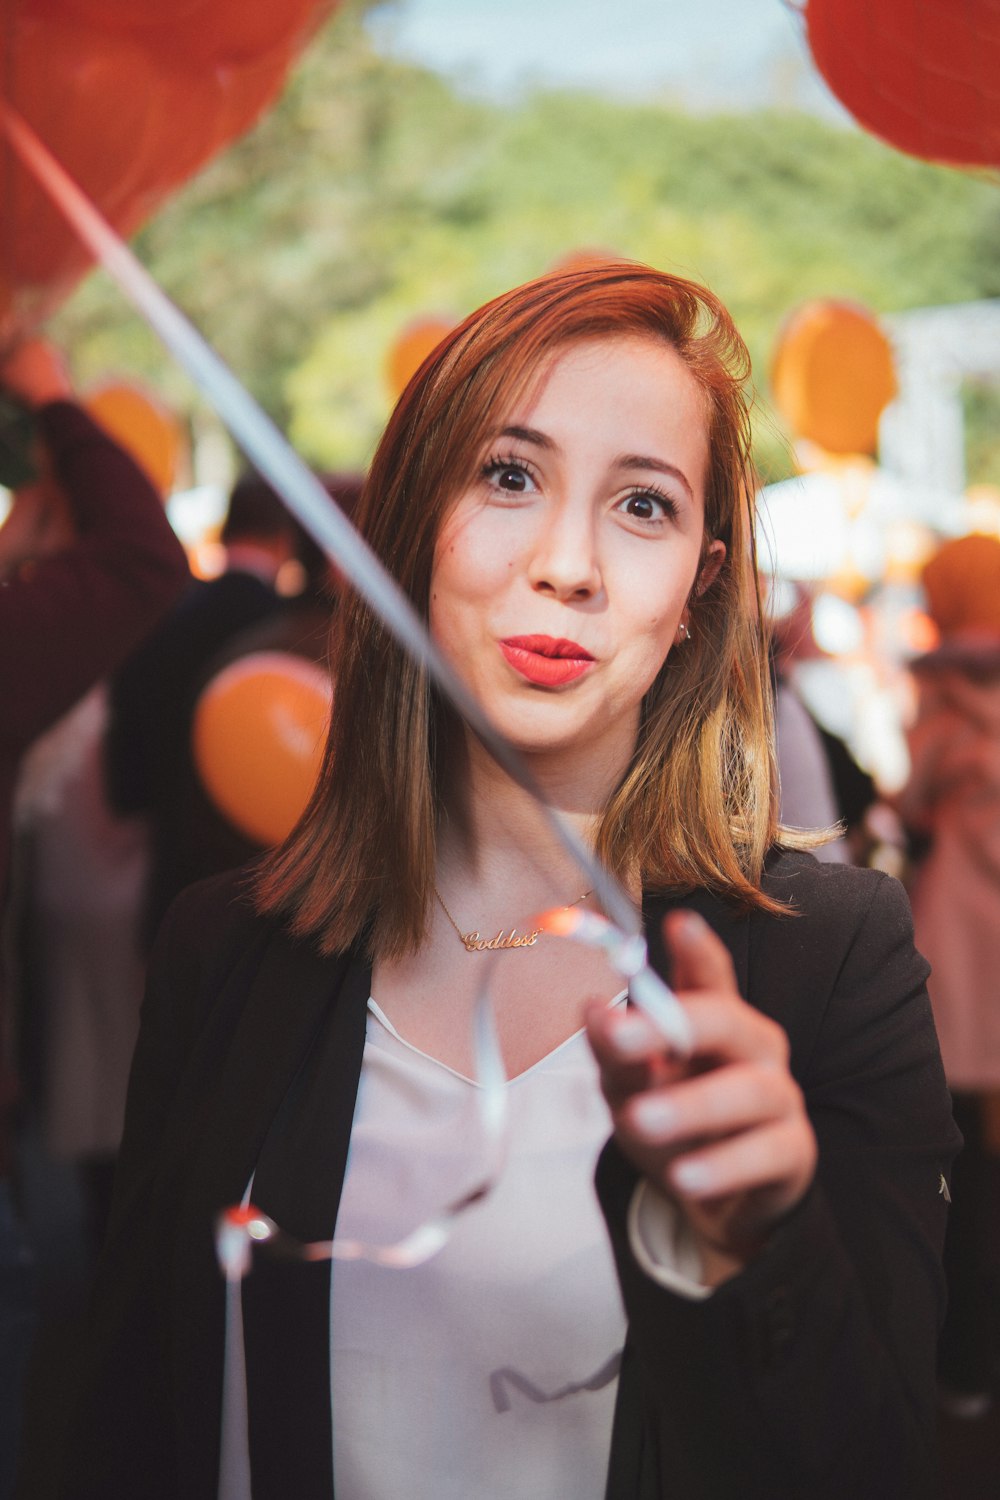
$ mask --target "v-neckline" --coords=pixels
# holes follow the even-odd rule
[[[368,1011],[391,1037],[412,1054],[469,1086],[478,1089],[483,1088],[478,1080],[470,1078],[460,1071],[416,1046],[402,1035],[381,1009],[374,997],[370,995],[367,1004]],[[584,1028],[580,1027],[527,1068],[506,1079],[507,1086],[513,1085],[528,1077],[547,1063],[584,1034]],[[608,1003],[609,1009],[626,1002],[628,993],[626,988],[618,992]]]

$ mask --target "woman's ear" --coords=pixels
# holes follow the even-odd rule
[[[718,539],[712,541],[707,548],[703,561],[696,580],[693,592],[695,597],[703,595],[715,580],[725,560],[727,550],[725,543]]]

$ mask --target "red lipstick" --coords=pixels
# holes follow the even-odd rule
[[[594,663],[594,657],[576,642],[541,635],[511,637],[499,642],[500,648],[510,666],[528,681],[539,686],[556,687],[566,684],[585,674]]]

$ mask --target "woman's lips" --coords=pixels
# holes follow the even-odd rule
[[[499,643],[506,660],[518,673],[533,684],[550,687],[560,686],[579,678],[594,665],[594,658],[581,646],[574,642],[541,635],[507,638]]]

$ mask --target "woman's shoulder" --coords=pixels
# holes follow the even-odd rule
[[[168,981],[172,988],[190,992],[216,988],[240,962],[250,961],[275,941],[292,942],[280,919],[260,914],[254,901],[254,863],[201,880],[183,890],[171,904],[158,931],[150,959],[150,974]]]
[[[703,889],[672,897],[652,897],[646,907],[647,926],[653,958],[663,958],[659,919],[673,905],[682,904],[698,912],[724,941],[731,954],[744,992],[755,998],[787,989],[791,996],[805,990],[824,995],[858,966],[905,973],[907,983],[922,983],[928,968],[913,946],[913,927],[908,896],[899,881],[884,872],[818,860],[808,852],[774,849],[768,858],[760,887],[772,906],[752,908]]]
[[[858,947],[866,951],[912,948],[913,926],[908,895],[899,880],[885,872],[851,865],[820,861],[807,852],[776,850],[768,860],[761,889],[785,910],[777,912],[757,911],[751,915],[752,943],[765,951],[775,941],[782,947],[834,957]]]
[[[900,882],[883,871],[819,862],[809,854],[783,851],[769,860],[764,889],[787,908],[788,915],[754,911],[749,924],[749,961],[751,990],[769,995],[768,1005],[789,1030],[800,1029],[803,1041],[815,1023],[853,1025],[899,1009],[915,1027],[930,1021],[924,989],[929,967],[914,945],[913,925],[908,896]],[[904,997],[918,1002],[920,1014],[899,1004]]]
[[[808,852],[774,848],[766,861],[759,889],[777,907],[750,909],[726,896],[704,889],[671,895],[651,895],[648,899],[649,912],[654,918],[677,903],[693,907],[721,933],[748,924],[756,935],[773,932],[789,935],[797,928],[832,927],[850,928],[865,918],[873,906],[899,914],[908,921],[909,901],[901,882],[884,872],[836,862],[821,861]]]
[[[827,915],[842,913],[846,915],[865,911],[876,898],[907,904],[906,892],[899,881],[885,872],[834,861],[821,861],[808,852],[776,848],[767,858],[761,884],[764,894],[787,907],[790,914],[808,916],[821,912]]]
[[[750,909],[701,891],[688,903],[703,915],[727,943],[739,969],[743,964],[747,984],[751,990],[784,988],[801,993],[803,988],[824,994],[859,965],[873,970],[905,969],[908,981],[923,982],[928,966],[915,949],[909,899],[900,881],[882,871],[818,860],[808,852],[774,849],[767,860],[760,888],[775,906]]]
[[[156,1076],[176,1077],[207,1026],[217,1023],[224,1028],[234,1023],[264,972],[274,983],[276,976],[286,976],[291,984],[311,975],[321,964],[326,977],[326,964],[310,943],[293,937],[282,920],[259,913],[254,900],[254,868],[253,864],[190,885],[174,900],[159,929],[149,961],[137,1056],[150,1061]]]
[[[198,881],[182,890],[172,903],[164,919],[163,929],[184,930],[188,928],[202,928],[208,923],[217,936],[230,931],[246,935],[247,931],[267,924],[270,919],[264,917],[257,911],[253,896],[255,862]]]

